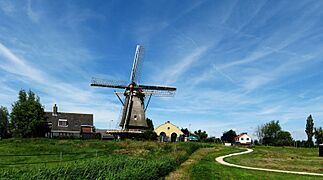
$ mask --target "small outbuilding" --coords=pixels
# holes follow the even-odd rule
[[[251,138],[248,134],[247,136],[247,133],[241,133],[241,134],[235,137],[235,143],[237,144],[246,145],[250,145],[251,143]]]
[[[184,135],[182,131],[176,126],[168,121],[163,124],[159,126],[154,130],[158,136],[160,141],[163,142],[171,142],[182,141],[184,139],[183,136]]]

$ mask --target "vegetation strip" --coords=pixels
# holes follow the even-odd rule
[[[98,141],[90,140],[86,141],[78,140],[31,139],[12,139],[0,141],[0,151],[8,155],[37,154],[53,154],[60,151],[60,156],[44,155],[38,157],[36,156],[6,156],[0,157],[1,161],[0,166],[0,179],[87,179],[138,179],[142,180],[149,179],[158,179],[167,175],[183,162],[194,152],[201,147],[207,146],[196,143],[163,143],[135,141],[122,141],[118,142],[106,141]],[[94,152],[101,152],[95,155]],[[88,154],[83,152],[93,152]],[[69,153],[75,153],[68,156]],[[48,161],[54,161],[49,163]]]
[[[229,163],[224,161],[224,159],[228,157],[240,155],[250,153],[254,151],[251,149],[247,149],[247,151],[236,153],[226,155],[215,158],[217,159],[215,160],[221,164],[228,166],[241,168],[246,169],[256,170],[272,172],[288,173],[291,174],[307,175],[316,176],[323,176],[323,174],[317,173],[302,172],[294,171],[279,170],[273,169],[260,168],[244,166],[233,164]]]
[[[182,179],[189,179],[189,174],[187,173],[192,165],[200,160],[206,155],[211,152],[212,152],[216,151],[215,147],[210,147],[206,148],[201,148],[196,151],[183,163],[174,171],[169,174],[169,175],[165,177],[165,180]]]

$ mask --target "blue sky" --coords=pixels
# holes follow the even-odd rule
[[[175,86],[178,88],[175,98],[153,98],[147,113],[156,126],[169,120],[180,127],[189,127],[193,130],[201,129],[206,131],[211,135],[219,137],[224,130],[235,129],[238,133],[247,132],[252,135],[258,125],[274,120],[279,120],[283,129],[291,132],[295,139],[305,139],[306,135],[304,131],[306,118],[309,114],[313,115],[315,126],[323,126],[323,50],[323,1],[186,1],[182,0],[126,1],[18,1],[0,0],[0,104],[9,108],[16,99],[19,89],[31,89],[39,96],[47,111],[51,110],[54,103],[58,104],[60,111],[94,113],[95,125],[99,128],[108,128],[112,119],[112,127],[116,127],[121,108],[120,103],[113,93],[113,89],[95,88],[89,85],[92,77],[128,81],[136,45],[140,44],[145,47],[144,62],[140,83]]]

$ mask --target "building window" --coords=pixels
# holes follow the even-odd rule
[[[68,123],[67,119],[59,119],[58,122],[58,127],[68,127]]]
[[[245,139],[248,140],[249,140],[249,138]]]
[[[137,120],[137,115],[134,115],[134,120]]]
[[[241,138],[242,142],[244,139],[245,138]]]
[[[168,131],[170,128],[171,127],[167,127]]]

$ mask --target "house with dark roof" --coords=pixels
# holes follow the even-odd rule
[[[48,137],[67,136],[82,137],[93,134],[93,114],[71,113],[62,112],[58,112],[58,108],[56,104],[55,104],[53,108],[53,112],[45,112],[46,114],[47,120],[50,130],[50,131],[47,135]]]

